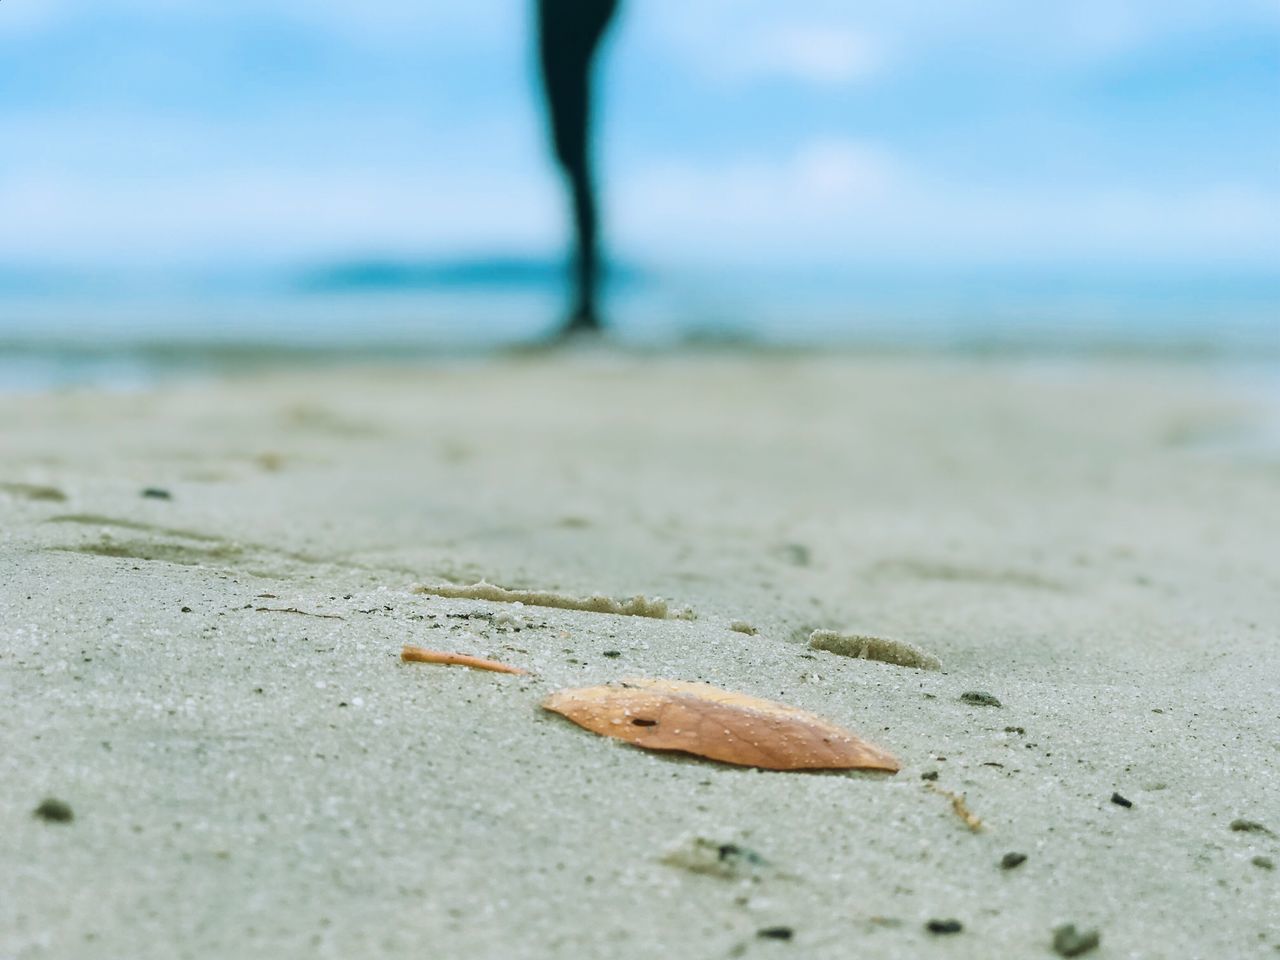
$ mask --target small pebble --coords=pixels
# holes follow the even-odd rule
[[[149,487],[142,490],[141,496],[145,498],[165,500],[172,500],[172,494],[166,489],[155,487]]]
[[[952,919],[938,920],[940,919],[931,919],[925,925],[927,931],[933,934],[942,935],[953,934],[961,932],[963,928],[962,922]]]
[[[498,614],[492,618],[492,622],[493,626],[501,630],[518,632],[524,629],[527,625],[522,617],[513,615],[505,611]]]
[[[1131,808],[1134,803],[1117,792],[1113,792],[1109,802],[1125,808]]]
[[[970,691],[962,694],[959,699],[963,702],[973,705],[989,706],[994,707],[1002,707],[1001,701],[994,696],[988,693],[979,691]]]
[[[1096,948],[1100,942],[1100,933],[1096,930],[1078,931],[1073,924],[1067,924],[1054,929],[1052,947],[1055,952],[1064,957],[1074,957],[1082,955]]]
[[[766,862],[763,857],[754,851],[735,843],[726,843],[718,846],[716,853],[719,860],[723,862],[734,862],[739,860],[752,865],[762,865]]]
[[[929,770],[921,774],[921,779],[928,781],[936,781],[939,775],[937,770]]]
[[[603,651],[602,655],[607,658],[617,658],[621,656],[621,651],[615,650],[607,650]]]
[[[775,926],[761,929],[757,931],[757,936],[764,939],[790,940],[794,937],[794,932],[792,928],[785,926]]]
[[[693,837],[680,842],[662,857],[662,863],[694,873],[709,875],[731,880],[761,875],[769,870],[769,865],[766,859],[756,851],[734,842],[721,842],[705,837]]]
[[[1019,852],[1009,852],[1004,855],[1001,860],[1000,865],[1002,869],[1007,870],[1013,869],[1019,866],[1027,860],[1027,855]]]
[[[188,606],[184,606],[180,608],[180,612],[187,613],[192,612],[192,608]]]
[[[1251,863],[1260,868],[1268,870],[1275,870],[1275,863],[1271,858],[1263,855],[1257,855],[1252,858]]]
[[[33,815],[48,822],[61,823],[71,822],[74,818],[73,810],[66,802],[48,796],[33,810]]]

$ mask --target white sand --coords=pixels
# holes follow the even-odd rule
[[[1012,362],[707,356],[678,358],[533,358],[454,367],[284,374],[128,395],[80,392],[0,399],[0,483],[61,490],[0,489],[0,958],[353,957],[1047,957],[1054,926],[1101,929],[1099,958],[1231,958],[1275,955],[1280,945],[1280,868],[1279,837],[1228,828],[1241,816],[1280,829],[1280,464],[1222,441],[1262,427],[1267,413],[1194,366],[1036,367]],[[547,692],[628,676],[699,680],[811,709],[881,744],[904,761],[899,775],[769,773],[659,755],[594,736],[536,708]],[[413,584],[479,582],[577,597],[662,597],[697,620],[662,619],[413,594]],[[908,642],[942,661],[938,673],[808,649],[815,628]],[[402,643],[490,656],[537,672],[527,678],[397,661]],[[972,833],[920,774],[931,771],[986,824]],[[71,804],[73,823],[45,823],[30,812],[47,795]],[[928,919],[960,919],[961,934],[929,935]],[[968,690],[994,694],[1000,708],[960,702]],[[778,925],[795,931],[789,943],[756,935]],[[1011,850],[1029,858],[1007,872],[998,863]],[[168,488],[172,500],[140,497],[143,487]],[[727,868],[706,862],[725,843]]]

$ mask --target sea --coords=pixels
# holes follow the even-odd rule
[[[717,348],[744,350],[833,349],[982,356],[1015,354],[1048,361],[1119,357],[1212,364],[1251,380],[1280,381],[1280,260],[1275,269],[998,266],[939,268],[857,265],[781,269],[623,265],[612,268],[605,295],[611,341],[623,350],[656,351]],[[164,381],[256,366],[324,364],[383,359],[426,363],[495,354],[544,342],[562,319],[564,268],[553,259],[498,255],[406,260],[357,258],[322,263],[172,268],[152,271],[0,268],[0,391],[36,391],[83,386],[133,391]]]

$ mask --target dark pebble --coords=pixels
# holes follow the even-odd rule
[[[734,843],[727,843],[717,846],[717,856],[720,861],[731,864],[746,864],[750,866],[764,866],[767,862],[764,857],[755,851]]]
[[[1271,870],[1275,870],[1275,863],[1271,858],[1263,855],[1257,855],[1252,858],[1251,863],[1256,866],[1263,869]]]
[[[1133,806],[1133,802],[1116,792],[1113,793],[1109,801],[1124,808],[1130,808]]]
[[[1002,707],[1001,702],[994,696],[988,693],[979,691],[970,691],[962,694],[959,699],[963,702],[973,705],[989,706],[994,707]]]
[[[45,799],[34,809],[33,815],[48,822],[63,823],[69,823],[75,818],[70,806],[66,802],[50,797]]]
[[[1073,924],[1067,924],[1054,929],[1052,947],[1055,952],[1064,957],[1074,957],[1082,955],[1096,948],[1100,942],[1100,933],[1096,930],[1079,932]]]
[[[1230,830],[1237,832],[1242,832],[1272,834],[1271,830],[1259,822],[1245,819],[1235,819],[1230,824]]]
[[[934,770],[929,770],[921,774],[921,779],[928,781],[935,781],[938,779],[939,775],[938,771]]]
[[[1027,860],[1027,855],[1019,852],[1008,852],[1002,858],[1000,864],[1001,868],[1007,870],[1013,869],[1019,866]]]
[[[792,928],[785,926],[776,926],[759,929],[757,932],[757,936],[764,939],[786,940],[790,940],[794,937],[794,932]]]
[[[148,487],[141,491],[141,496],[145,498],[168,500],[172,499],[171,493],[166,489],[154,487]]]
[[[621,651],[615,650],[607,650],[603,652],[602,656],[609,658],[616,658],[621,656]]]
[[[180,612],[187,613],[192,612],[192,608],[188,606],[184,606],[180,608]]]
[[[925,925],[927,931],[933,934],[943,935],[959,933],[964,927],[960,921],[953,919],[948,919],[942,920],[934,919],[928,921]]]

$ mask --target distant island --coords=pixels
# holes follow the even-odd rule
[[[368,291],[387,291],[456,288],[538,289],[556,286],[564,282],[565,265],[560,259],[516,256],[482,256],[467,258],[425,259],[420,260],[371,258],[339,262],[308,269],[302,273],[298,284],[303,290],[315,292]],[[632,265],[612,264],[606,270],[610,284],[630,286],[643,280],[643,273]]]

